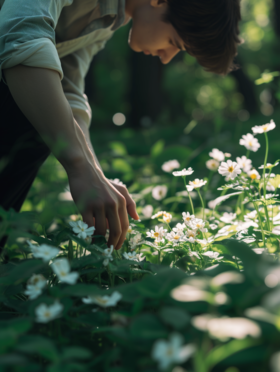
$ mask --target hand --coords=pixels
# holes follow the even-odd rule
[[[129,224],[127,211],[133,219],[138,219],[135,203],[130,196],[126,188],[122,186],[111,184],[106,178],[101,171],[94,169],[91,165],[82,170],[69,172],[68,175],[70,189],[73,199],[81,214],[84,222],[88,224],[89,227],[94,226],[94,218],[95,220],[95,235],[101,235],[105,236],[107,227],[107,221],[110,232],[108,242],[109,248],[112,244],[115,249],[120,249],[125,239]]]

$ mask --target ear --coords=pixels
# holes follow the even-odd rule
[[[150,0],[150,5],[155,8],[164,6],[167,2],[167,0]]]

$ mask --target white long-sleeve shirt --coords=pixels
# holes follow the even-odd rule
[[[0,79],[6,84],[2,73],[3,69],[10,68],[20,64],[33,67],[48,68],[59,72],[64,93],[72,109],[73,115],[79,114],[90,127],[92,114],[88,99],[84,92],[84,80],[94,55],[104,47],[106,42],[112,35],[114,31],[124,23],[125,17],[125,0],[0,0]]]

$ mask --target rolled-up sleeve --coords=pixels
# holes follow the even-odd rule
[[[90,106],[87,97],[84,93],[85,85],[85,77],[88,71],[89,67],[94,55],[96,54],[99,48],[96,43],[93,43],[88,46],[82,48],[62,58],[61,57],[61,62],[64,74],[64,77],[62,81],[63,90],[66,97],[72,109],[73,114],[74,118],[76,114],[82,117],[86,123],[89,128],[91,122],[92,114]]]
[[[10,68],[20,64],[33,67],[49,68],[59,72],[61,80],[63,79],[63,71],[59,57],[55,45],[55,30],[59,16],[63,7],[72,4],[73,0],[5,0],[0,12],[0,82],[2,79],[2,70],[6,68]]]

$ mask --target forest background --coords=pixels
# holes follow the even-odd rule
[[[161,64],[159,58],[133,52],[129,47],[127,42],[130,25],[120,28],[108,42],[106,46],[93,60],[85,80],[85,88],[92,110],[92,121],[90,129],[92,143],[106,176],[111,179],[118,178],[125,182],[132,193],[139,190],[139,186],[157,184],[164,174],[161,167],[164,161],[177,159],[182,166],[190,166],[196,169],[198,177],[204,178],[206,174],[205,162],[209,159],[208,154],[213,147],[232,154],[232,159],[240,155],[239,138],[250,131],[252,126],[264,124],[273,118],[276,124],[276,129],[270,143],[270,157],[268,161],[272,163],[279,158],[279,142],[278,138],[280,109],[280,80],[277,76],[269,82],[262,80],[262,74],[266,71],[280,71],[280,3],[276,0],[242,0],[242,21],[240,25],[241,36],[245,41],[240,47],[236,61],[240,68],[224,77],[207,72],[186,52],[181,52],[167,65]],[[63,192],[67,183],[66,173],[54,157],[50,156],[41,169],[21,211],[33,211],[43,212],[43,222],[50,223],[54,212],[63,209],[63,213],[76,213],[75,207],[57,199],[57,191]],[[251,153],[254,164],[262,164],[262,152]],[[265,138],[259,138],[263,149]]]

